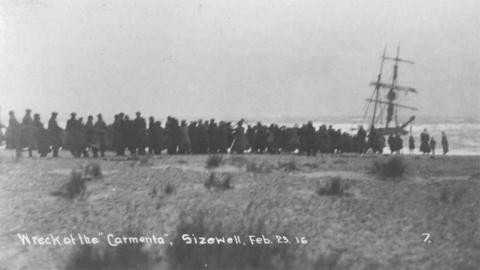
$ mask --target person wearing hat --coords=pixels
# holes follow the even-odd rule
[[[243,126],[243,124],[244,120],[242,118],[237,124],[237,126],[234,131],[233,135],[234,137],[233,142],[231,146],[231,152],[234,153],[243,154],[247,147],[248,143],[247,139],[245,135],[245,130]]]
[[[58,151],[59,149],[62,145],[63,129],[58,126],[56,118],[58,114],[57,112],[52,112],[51,117],[49,120],[48,125],[48,132],[50,141],[50,145],[52,146],[53,153],[53,157],[58,157]]]
[[[112,142],[112,146],[115,150],[117,156],[123,156],[125,152],[125,145],[124,140],[125,142],[124,133],[124,129],[123,116],[120,114],[118,114],[114,116],[113,131]]]
[[[77,113],[73,112],[70,114],[71,118],[67,121],[65,130],[67,135],[66,142],[66,148],[68,148],[69,149],[71,154],[75,157],[80,157],[81,151],[81,145],[80,138],[81,126],[80,122],[76,119],[76,114]]]
[[[148,141],[147,128],[145,119],[141,116],[141,112],[136,112],[136,117],[133,121],[134,135],[135,151],[139,153],[137,154],[144,155],[145,153],[145,148],[147,147]]]
[[[13,111],[9,111],[9,124],[7,132],[8,133],[7,140],[7,148],[12,148],[16,150],[16,158],[17,160],[21,158],[22,147],[21,142],[21,130],[22,126],[21,125],[17,120]]]
[[[22,136],[21,141],[22,139],[22,145],[28,147],[29,155],[29,157],[33,157],[32,152],[35,147],[35,140],[34,133],[33,120],[31,114],[31,109],[27,109],[24,118],[23,116],[22,124],[23,128],[22,129]]]
[[[106,137],[108,130],[106,123],[103,120],[102,114],[99,113],[97,116],[97,120],[94,125],[94,128],[98,138],[99,144],[99,148],[101,157],[105,157],[106,145]]]
[[[48,133],[45,129],[43,124],[40,119],[40,114],[36,113],[37,114],[34,114],[33,124],[35,143],[37,147],[40,157],[45,157],[50,151],[49,138]]]

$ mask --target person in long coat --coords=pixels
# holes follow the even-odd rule
[[[92,150],[94,158],[98,157],[98,152],[100,148],[100,142],[99,138],[98,133],[95,128],[93,121],[93,116],[89,115],[87,119],[87,122],[84,127],[86,139],[86,145]]]
[[[53,153],[53,157],[58,157],[58,151],[59,149],[62,145],[63,129],[58,126],[56,119],[57,115],[58,115],[57,112],[52,112],[51,117],[49,120],[48,125],[48,130],[50,139],[50,143],[52,147]]]
[[[109,132],[109,130],[106,124],[103,120],[102,114],[98,114],[97,116],[97,120],[94,125],[94,130],[97,136],[98,140],[100,153],[101,157],[104,157],[107,146],[106,145],[106,139]],[[95,152],[94,151],[94,156],[96,156]]]
[[[140,112],[136,112],[136,117],[133,122],[133,128],[135,132],[135,144],[136,150],[140,155],[144,155],[145,153],[145,147],[146,149],[148,143],[147,128],[145,119],[142,117]]]
[[[358,131],[357,134],[356,141],[357,149],[358,153],[362,154],[363,153],[366,151],[366,132],[363,127],[364,126],[360,126]]]
[[[125,153],[126,141],[126,137],[124,117],[122,113],[115,115],[114,120],[113,127],[112,125],[113,131],[112,145],[116,152],[117,157],[118,156],[123,156]]]
[[[51,150],[50,151],[50,146],[48,132],[44,127],[43,123],[41,121],[39,113],[35,114],[34,115],[33,125],[34,129],[34,135],[36,143],[37,148],[40,155],[40,157],[45,157]]]
[[[22,147],[28,147],[29,157],[33,157],[32,153],[35,148],[35,137],[34,133],[33,120],[31,114],[31,110],[27,108],[25,115],[22,120],[22,139],[21,137],[22,143]]]
[[[429,144],[430,146],[431,151],[433,156],[435,155],[436,141],[433,137],[430,140]]]
[[[79,156],[81,155],[86,158],[90,157],[89,156],[88,153],[88,149],[91,147],[88,145],[87,136],[87,131],[86,126],[83,122],[83,117],[81,117],[77,120],[78,130],[78,147],[76,152],[77,152]]]
[[[409,137],[409,147],[410,153],[414,153],[413,152],[415,148],[415,141],[413,136],[411,134]]]
[[[133,121],[131,120],[130,119],[128,115],[125,115],[123,123],[125,143],[126,147],[129,151],[131,155],[136,155],[136,133]]]
[[[156,121],[156,123],[155,123],[158,129],[158,137],[157,137],[159,149],[158,147],[158,154],[161,154],[161,151],[165,150],[167,148],[168,142],[168,136],[166,132],[165,128],[162,127],[162,123],[160,121]]]
[[[424,153],[422,154],[426,154],[430,153],[431,150],[429,145],[430,137],[426,129],[423,129],[425,130],[421,133],[420,138],[421,143],[420,148],[420,152]]]
[[[181,154],[189,154],[191,151],[191,143],[188,130],[188,127],[185,120],[182,120],[181,123],[179,130],[179,151],[177,151]]]
[[[72,112],[71,114],[71,118],[67,121],[65,130],[67,134],[66,144],[66,148],[69,149],[69,150],[74,157],[80,157],[80,152],[81,148],[80,141],[80,128],[81,130],[80,124],[76,118],[76,113]]]
[[[149,118],[148,131],[148,153],[150,154],[154,154],[157,142],[157,134],[155,134],[155,121],[153,116],[150,116]]]
[[[12,148],[16,150],[16,158],[17,160],[21,158],[22,148],[21,133],[22,135],[22,126],[17,120],[13,111],[9,111],[9,125],[8,127],[10,144],[12,145]]]
[[[167,140],[167,153],[170,154],[175,154],[177,153],[179,130],[178,120],[168,115],[167,120],[165,127],[165,129]]]
[[[199,153],[201,154],[205,154],[208,152],[209,148],[209,139],[208,126],[208,122],[204,121],[206,122],[199,121],[198,128],[199,148]]]
[[[228,143],[229,131],[228,124],[225,122],[221,121],[218,126],[216,130],[217,130],[216,135],[215,135],[217,139],[216,143],[218,150],[219,153],[227,153],[230,145]]]
[[[243,120],[240,120],[237,125],[237,126],[234,131],[234,140],[231,151],[234,153],[243,154],[246,148],[247,148],[248,142],[247,138],[246,138],[243,126]]]
[[[448,153],[449,149],[449,145],[447,137],[444,131],[442,131],[442,135],[441,142],[443,150],[443,155],[446,155]]]

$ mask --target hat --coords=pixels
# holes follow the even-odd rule
[[[32,111],[31,109],[26,109],[27,114],[28,113]]]
[[[50,114],[54,115],[58,115],[58,113],[57,112],[53,112]]]

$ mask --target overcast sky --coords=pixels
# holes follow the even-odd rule
[[[318,117],[336,115],[362,115],[365,103],[373,90],[369,83],[377,77],[381,54],[386,45],[388,54],[394,54],[397,44],[401,45],[401,56],[415,61],[415,65],[400,66],[399,83],[416,87],[420,94],[406,97],[405,103],[419,107],[418,116],[459,116],[478,117],[480,113],[480,0],[406,0],[398,1],[370,0],[182,0],[139,1],[123,0],[0,0],[0,100],[2,120],[6,123],[8,110],[16,110],[19,119],[27,107],[41,113],[45,122],[53,109],[64,116],[74,111],[82,115],[101,113],[109,116],[121,111],[131,114],[140,109],[145,116],[154,115],[162,119],[169,115],[192,118],[220,118],[298,116]],[[391,76],[390,66],[383,75]]]

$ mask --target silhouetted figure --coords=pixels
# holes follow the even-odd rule
[[[100,152],[101,157],[105,157],[106,145],[106,137],[109,130],[106,124],[103,120],[103,118],[101,114],[97,114],[97,120],[94,125],[94,130],[96,135],[98,139],[98,147],[96,147]],[[94,151],[94,156],[98,156],[95,150]]]
[[[95,129],[95,127],[93,121],[93,116],[89,115],[87,119],[87,122],[84,127],[86,139],[86,147],[90,148],[92,150],[93,156],[94,158],[98,157],[98,151],[100,147],[99,139],[98,134]]]
[[[50,152],[50,148],[49,135],[47,129],[46,131],[42,122],[41,123],[40,115],[38,114],[34,114],[34,118],[33,123],[34,131],[35,143],[37,148],[40,155],[40,157],[44,157]]]
[[[48,125],[48,130],[50,138],[50,143],[52,147],[53,153],[53,157],[58,157],[58,151],[59,149],[62,145],[62,137],[63,129],[60,128],[57,123],[56,118],[58,114],[56,113],[58,112],[52,112],[51,117],[49,120]]]
[[[147,145],[148,141],[146,122],[144,118],[142,117],[140,112],[136,112],[136,117],[133,122],[133,129],[135,133],[135,147],[138,154],[143,155],[145,154],[145,149]]]
[[[413,136],[411,134],[409,137],[409,147],[410,153],[413,153],[415,148],[415,141]]]
[[[136,141],[137,137],[137,133],[134,127],[134,122],[130,119],[128,115],[125,115],[124,118],[123,124],[124,130],[125,144],[127,148],[130,153],[130,155],[136,155],[137,151],[137,145]]]
[[[178,120],[172,117],[168,116],[167,121],[165,127],[167,138],[167,153],[170,154],[175,154],[177,153],[179,129]]]
[[[117,114],[119,115],[115,115],[114,119],[113,128],[113,132],[112,145],[116,152],[117,157],[118,156],[123,156],[125,153],[125,129],[123,117],[123,114]]]
[[[421,151],[424,155],[430,153],[430,144],[429,146],[430,137],[426,129],[424,129],[420,136],[421,145],[420,146],[420,153]]]
[[[82,157],[87,158],[89,157],[88,153],[88,149],[91,147],[88,145],[86,131],[86,126],[83,122],[83,117],[80,117],[78,120],[78,131],[79,129],[78,136],[78,148],[77,153],[79,153],[79,156],[84,156]]]
[[[373,152],[374,153],[381,152],[380,139],[380,137],[384,137],[382,136],[377,134],[377,132],[373,125],[372,127],[371,125],[370,131],[368,135],[368,148],[371,148]]]
[[[12,148],[14,148],[16,152],[16,158],[18,161],[21,157],[22,147],[21,135],[22,137],[22,127],[20,123],[17,120],[13,111],[9,111],[9,127],[8,125],[9,133],[10,137],[11,135],[11,140]]]
[[[188,130],[188,127],[185,120],[182,120],[181,123],[179,130],[179,149],[178,153],[183,154],[189,154],[191,151],[191,143]]]
[[[237,124],[237,126],[234,131],[234,139],[231,150],[233,154],[234,153],[243,154],[248,144],[247,138],[246,138],[243,126],[243,120],[240,120]]]
[[[24,146],[28,148],[29,156],[30,157],[32,157],[32,153],[35,148],[35,137],[33,124],[33,120],[31,116],[31,110],[27,109],[22,121],[22,135],[21,133],[22,139],[21,137],[22,143],[22,149]]]
[[[449,151],[449,145],[447,137],[444,131],[442,131],[442,135],[441,142],[443,150],[443,155],[446,155]]]
[[[81,127],[80,123],[76,118],[76,114],[77,113],[73,112],[71,114],[71,118],[67,121],[65,130],[66,132],[67,137],[66,142],[66,146],[74,157],[80,157],[81,153],[81,143],[80,138],[81,134]]]
[[[364,126],[360,126],[358,131],[357,134],[356,140],[357,148],[359,153],[364,153],[366,150],[366,132],[363,127]]]
[[[154,117],[152,116],[149,117],[148,132],[148,153],[150,154],[154,154],[155,152],[155,148],[157,148],[157,144],[158,140],[157,139],[158,134],[156,134],[155,129],[155,124]]]
[[[430,147],[433,157],[435,154],[436,142],[434,138],[432,137],[430,140]]]

